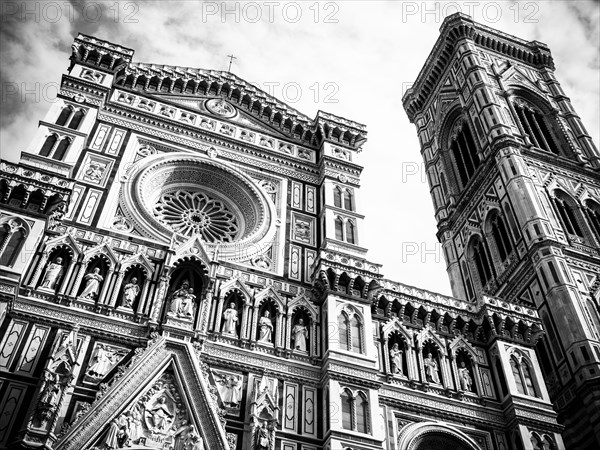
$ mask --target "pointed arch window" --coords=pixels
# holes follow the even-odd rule
[[[68,128],[77,130],[79,127],[85,115],[85,113],[83,110],[79,109],[73,116],[70,121]]]
[[[499,213],[495,212],[490,217],[488,221],[488,232],[492,237],[501,261],[505,262],[513,250],[513,246],[507,230],[506,224],[503,218]]]
[[[362,321],[358,314],[342,311],[338,317],[338,323],[339,343],[341,350],[351,351],[357,353],[364,353],[364,329]]]
[[[353,428],[353,412],[352,414],[353,406],[353,397],[351,393],[344,389],[341,394],[342,418],[342,428],[350,430],[354,429]]]
[[[63,160],[69,147],[71,143],[71,139],[67,137],[63,137],[62,139],[59,139],[59,136],[53,133],[47,137],[40,151],[39,155],[57,160]]]
[[[337,185],[334,189],[334,206],[337,207],[342,208],[342,189],[338,186]]]
[[[519,98],[515,98],[513,103],[518,119],[522,126],[522,130],[528,135],[532,144],[536,147],[548,152],[558,155],[561,153],[557,145],[555,138],[551,132],[550,127],[556,130],[558,127],[554,120],[548,114],[544,114],[541,110],[523,99]]]
[[[364,393],[360,392],[356,397],[356,431],[364,433],[369,433],[369,407],[367,398]]]
[[[561,222],[562,222],[564,228],[567,233],[583,238],[584,235],[578,221],[578,217],[577,206],[573,200],[567,195],[562,192],[557,191],[553,197],[553,202]]]
[[[72,141],[68,138],[63,138],[58,145],[53,155],[52,154],[52,159],[58,160],[61,161],[63,160],[69,147]]]
[[[52,134],[49,136],[47,136],[45,141],[39,153],[41,156],[48,157],[55,147],[58,140],[58,136],[56,134]]]
[[[517,390],[520,394],[525,394],[525,389],[522,378],[520,373],[518,361],[514,358],[511,358],[510,361],[511,368],[514,379],[516,384]]]
[[[337,217],[335,221],[335,236],[337,240],[343,241],[344,239],[344,223],[342,218],[341,217]]]
[[[349,189],[345,189],[343,193],[343,199],[344,209],[351,211],[353,211],[353,194],[351,190]]]
[[[468,126],[463,119],[459,119],[454,126],[449,146],[461,184],[464,187],[474,175],[480,163],[480,159],[478,155],[477,148],[471,132]]]
[[[518,392],[521,394],[538,397],[533,379],[531,368],[528,362],[524,358],[518,359],[514,356],[511,356],[510,361],[511,368]]]
[[[68,120],[73,112],[73,108],[69,105],[63,107],[56,121],[56,125],[63,126],[65,126]]]
[[[19,254],[23,246],[28,233],[27,228],[21,220],[16,218],[10,218],[0,225],[0,265],[12,267],[16,261]]]
[[[359,317],[355,314],[352,318],[350,322],[350,330],[351,346],[350,350],[357,353],[363,353],[363,346],[362,337],[363,327]]]
[[[484,243],[479,237],[475,237],[470,244],[469,255],[473,265],[474,265],[479,279],[481,288],[484,288],[493,277],[492,269],[486,248]]]
[[[336,216],[334,224],[335,228],[335,239],[353,244],[357,244],[356,227],[355,222],[351,219],[345,218],[340,216]]]
[[[600,204],[599,204],[592,200],[588,200],[584,203],[584,207],[583,209],[591,230],[595,236],[598,244],[600,244]]]
[[[355,244],[355,231],[354,224],[349,219],[346,223],[346,241],[352,244]]]
[[[342,419],[342,428],[363,433],[370,433],[370,415],[368,397],[364,392],[359,391],[355,394],[345,387],[340,395],[341,399]]]
[[[340,348],[344,350],[351,350],[350,342],[349,323],[349,319],[346,313],[342,312],[338,317],[338,328]]]

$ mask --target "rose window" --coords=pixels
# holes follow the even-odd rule
[[[277,211],[268,193],[246,174],[223,162],[197,154],[184,152],[169,152],[149,155],[135,163],[123,181],[121,192],[120,206],[123,214],[133,229],[144,237],[166,243],[181,242],[197,238],[201,240],[207,252],[223,260],[246,261],[258,257],[273,240],[277,230]]]
[[[233,213],[229,211],[223,202],[213,199],[201,192],[190,192],[182,190],[162,194],[154,208],[154,216],[175,232],[188,236],[200,234],[205,241],[210,243],[225,242],[233,242],[239,230],[237,220]]]

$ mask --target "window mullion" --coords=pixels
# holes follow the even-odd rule
[[[528,135],[532,144],[533,144],[537,147],[539,147],[538,143],[526,116],[523,108],[519,107],[516,107],[517,114],[519,118],[523,125],[524,130]]]

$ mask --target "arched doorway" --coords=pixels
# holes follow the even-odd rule
[[[479,446],[468,436],[462,432],[442,422],[421,422],[407,425],[400,430],[398,440],[398,450],[481,450]]]

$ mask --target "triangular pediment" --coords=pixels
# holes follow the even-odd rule
[[[233,291],[237,291],[245,297],[246,302],[248,302],[253,298],[253,294],[247,286],[237,277],[233,277],[226,281],[221,285],[220,292],[220,297],[225,298],[229,293]]]
[[[313,318],[318,321],[319,319],[319,311],[305,294],[300,294],[291,300],[288,305],[288,309],[289,313],[293,313],[296,308],[302,308],[306,309]]]
[[[276,302],[280,307],[280,311],[284,311],[285,307],[285,303],[280,295],[274,290],[272,286],[268,286],[261,291],[255,295],[254,299],[255,305],[259,305],[265,298],[270,298]]]
[[[153,267],[148,258],[144,254],[138,253],[126,259],[122,263],[122,267],[123,269],[127,268],[131,266],[138,265],[146,269],[148,273],[152,273]]]
[[[416,336],[417,346],[421,350],[424,346],[425,342],[429,341],[433,343],[441,353],[441,354],[446,355],[446,346],[438,336],[432,331],[430,327],[426,327],[421,330]]]
[[[216,120],[225,120],[244,127],[250,128],[285,139],[289,138],[282,133],[256,118],[248,114],[242,110],[236,107],[237,114],[232,117],[224,118],[211,112],[205,105],[207,101],[213,98],[221,99],[221,97],[175,96],[171,95],[162,95],[154,93],[150,95],[169,101],[181,106],[201,113]]]
[[[449,345],[451,351],[455,356],[458,351],[462,349],[468,353],[472,357],[473,361],[477,361],[478,357],[473,347],[469,343],[465,337],[461,333],[455,337],[455,338]]]
[[[392,333],[396,332],[403,336],[405,341],[410,348],[413,341],[413,336],[412,332],[406,329],[403,324],[401,320],[397,317],[391,317],[382,327],[382,331],[385,338],[388,338]]]
[[[200,260],[204,264],[206,268],[210,267],[211,260],[213,262],[214,253],[210,252],[213,256],[211,257],[201,239],[197,235],[178,245],[174,242],[174,254],[172,258],[172,264],[176,261],[185,258],[192,258]]]
[[[503,76],[504,80],[507,85],[517,85],[526,87],[535,92],[541,94],[543,94],[538,86],[535,81],[531,80],[529,76],[525,72],[521,70],[517,66],[513,66],[504,72]]]
[[[83,257],[84,261],[88,261],[95,256],[100,255],[108,259],[113,267],[118,263],[118,259],[110,247],[104,243],[96,246],[92,248],[85,252]]]
[[[47,251],[51,251],[56,248],[62,245],[66,246],[72,249],[74,256],[79,256],[81,252],[78,245],[72,235],[67,233],[48,240],[46,247]]]
[[[135,356],[126,370],[121,375],[116,377],[106,391],[73,424],[57,442],[54,448],[62,450],[76,450],[94,448],[106,448],[124,426],[133,444],[131,448],[172,448],[176,442],[186,436],[192,441],[202,439],[205,447],[214,450],[229,450],[226,435],[210,393],[208,384],[197,357],[191,344],[160,337],[143,352]]]

